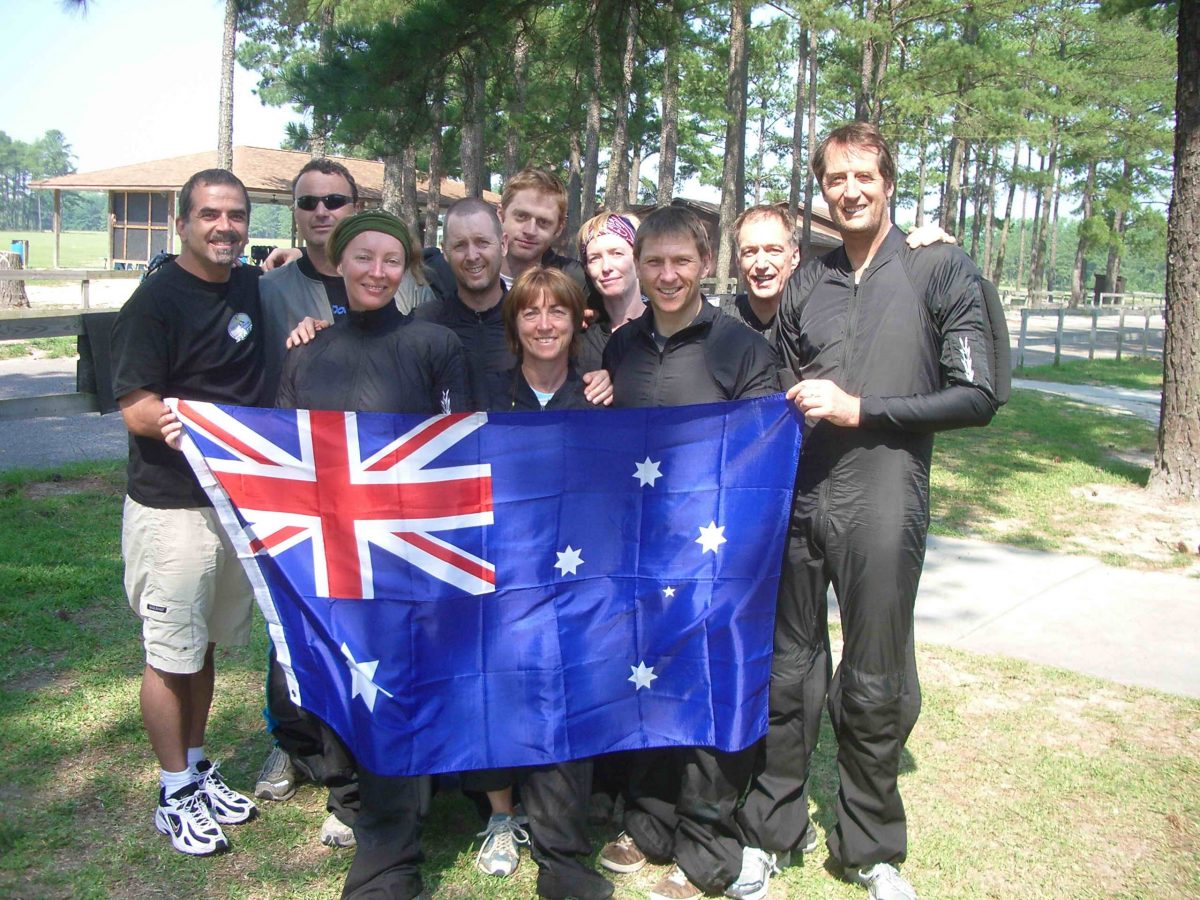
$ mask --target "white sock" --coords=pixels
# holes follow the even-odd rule
[[[190,767],[178,772],[171,772],[164,769],[160,771],[160,783],[166,796],[169,797],[195,781],[195,773]]]
[[[197,764],[207,758],[204,747],[189,747],[187,750],[187,761],[190,768],[194,770]]]

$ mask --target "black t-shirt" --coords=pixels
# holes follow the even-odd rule
[[[165,397],[247,405],[271,405],[263,395],[265,386],[257,267],[235,267],[227,283],[208,283],[171,262],[141,283],[119,313],[112,330],[113,394],[118,399],[140,388]],[[129,435],[128,493],[135,501],[154,508],[190,508],[210,505],[182,453],[167,446],[162,440]]]

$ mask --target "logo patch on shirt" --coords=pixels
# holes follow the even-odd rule
[[[154,612],[161,613],[167,613],[167,607],[147,603],[146,606],[147,610]]]
[[[230,336],[234,341],[239,343],[247,338],[251,333],[253,326],[252,321],[248,315],[244,313],[237,313],[230,319],[227,330]]]

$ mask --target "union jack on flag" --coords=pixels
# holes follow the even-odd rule
[[[539,765],[627,749],[699,745],[734,751],[765,734],[774,606],[801,432],[792,406],[780,396],[731,403],[675,408],[422,416],[247,408],[171,400],[185,428],[184,450],[247,569],[293,700],[331,724],[364,767],[380,774],[406,775]]]
[[[208,466],[241,514],[254,551],[277,555],[304,542],[311,546],[315,596],[348,599],[374,599],[379,577],[383,589],[393,588],[387,568],[376,573],[369,547],[375,546],[451,585],[476,595],[495,591],[495,565],[439,538],[434,533],[493,524],[491,469],[487,464],[436,467],[439,456],[487,422],[486,413],[444,415],[426,419],[380,447],[364,446],[356,413],[301,410],[281,416],[280,424],[295,422],[295,428],[273,429],[295,440],[276,441],[269,430],[258,431],[214,404],[179,401],[176,412],[191,432],[211,443]]]

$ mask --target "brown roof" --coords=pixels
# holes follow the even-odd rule
[[[37,188],[72,190],[125,190],[178,191],[193,173],[216,166],[216,151],[198,153],[90,172],[59,176],[32,183]],[[307,152],[238,146],[234,148],[233,172],[243,181],[254,200],[259,201],[291,203],[291,179],[311,157]],[[347,168],[356,180],[361,198],[378,202],[381,198],[384,167],[382,162],[352,158],[329,157]],[[461,181],[443,178],[441,184],[443,206],[465,196],[465,187]],[[428,181],[418,175],[417,184],[418,202],[425,203]],[[486,190],[483,198],[498,205],[501,196]]]

